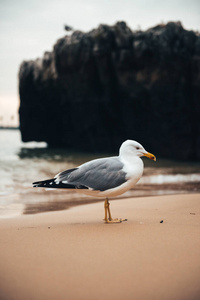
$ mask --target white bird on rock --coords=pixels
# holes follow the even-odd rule
[[[133,140],[126,140],[121,146],[119,152],[119,156],[109,157],[96,159],[85,163],[75,168],[66,170],[58,174],[52,179],[36,182],[33,183],[33,187],[56,188],[72,189],[85,194],[97,197],[105,197],[106,199],[104,204],[105,212],[105,216],[104,221],[107,223],[119,223],[128,219],[112,219],[110,210],[108,198],[119,195],[133,188],[142,176],[144,166],[141,157],[144,156],[156,161],[156,157],[152,154],[146,151],[141,144]]]

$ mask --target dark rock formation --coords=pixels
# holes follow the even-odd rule
[[[20,108],[20,127],[23,141],[45,141],[51,146],[61,146],[80,150],[109,152],[116,151],[124,140],[128,138],[137,140],[145,145],[146,149],[160,156],[181,159],[200,159],[200,37],[198,33],[185,30],[180,23],[171,22],[165,25],[159,25],[146,31],[140,31],[132,32],[123,21],[113,26],[102,25],[88,33],[76,31],[71,35],[58,40],[52,52],[46,52],[43,58],[32,61],[26,61],[21,64],[19,74]]]

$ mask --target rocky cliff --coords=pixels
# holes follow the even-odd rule
[[[126,138],[134,139],[142,143],[150,151],[162,157],[184,159],[200,159],[200,37],[198,33],[185,30],[179,22],[159,25],[146,31],[133,31],[123,22],[118,22],[113,26],[101,25],[97,28],[87,33],[76,31],[71,34],[60,39],[55,44],[52,52],[46,52],[42,58],[34,61],[25,61],[21,64],[19,72],[20,113],[20,128],[23,141],[45,141],[51,146],[58,146],[87,151],[114,152]]]

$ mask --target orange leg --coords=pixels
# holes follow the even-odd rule
[[[105,223],[121,223],[123,221],[127,221],[127,219],[112,219],[110,209],[110,204],[108,200],[108,199],[107,197],[104,203],[105,214],[105,218],[104,219]]]

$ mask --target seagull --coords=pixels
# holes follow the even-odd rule
[[[70,189],[74,189],[75,191],[83,193],[87,195],[106,198],[104,204],[105,214],[104,223],[120,223],[128,220],[119,218],[114,219],[111,217],[110,204],[107,198],[117,196],[133,188],[142,176],[144,167],[141,157],[145,156],[156,162],[156,156],[148,152],[147,152],[141,144],[133,140],[127,140],[121,144],[119,151],[119,155],[117,156],[95,159],[85,163],[75,168],[66,170],[57,174],[54,178],[42,181],[34,182],[33,187],[55,188]]]

